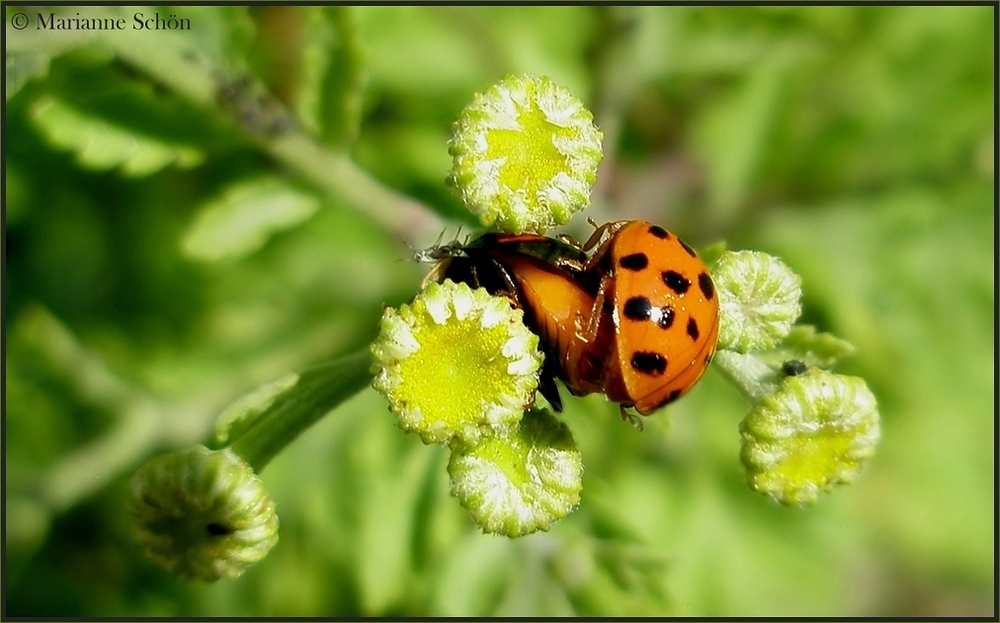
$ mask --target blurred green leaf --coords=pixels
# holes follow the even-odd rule
[[[760,355],[778,367],[784,362],[791,360],[799,360],[807,365],[829,369],[842,360],[855,354],[858,350],[854,345],[829,333],[818,332],[813,325],[794,325],[790,332],[776,348]]]
[[[377,91],[387,89],[413,94],[419,93],[423,96],[466,87],[482,88],[489,85],[487,77],[481,76],[474,51],[474,42],[465,37],[461,31],[450,27],[436,18],[428,7],[407,6],[399,7],[373,6],[369,5],[357,8],[361,35],[366,43],[370,65],[372,87]],[[480,84],[475,83],[480,79],[485,80]]]
[[[320,87],[319,116],[322,129],[320,135],[323,142],[336,149],[349,148],[357,136],[360,126],[364,89],[367,83],[367,72],[365,68],[365,55],[359,31],[357,9],[349,6],[329,6],[323,8],[323,14],[332,31],[331,42],[327,51],[326,68]]]
[[[199,208],[198,215],[181,242],[183,253],[192,260],[214,261],[244,257],[260,249],[274,233],[298,225],[312,217],[319,208],[319,200],[313,195],[298,189],[276,178],[262,178],[254,180],[236,182],[226,189],[219,198],[210,201]]]
[[[5,60],[5,97],[8,101],[32,78],[44,76],[48,72],[49,64],[51,59],[50,55],[44,52],[28,52],[16,54],[9,54]]]
[[[702,147],[709,176],[707,218],[724,223],[732,219],[745,203],[761,170],[783,100],[781,96],[787,79],[783,68],[772,66],[753,68],[728,97],[719,99],[713,107],[706,111],[695,132],[699,133],[698,142]]]
[[[32,109],[33,121],[51,143],[58,148],[73,151],[78,162],[84,167],[100,170],[120,168],[122,175],[136,177],[148,175],[169,166],[192,167],[201,163],[205,157],[200,151],[190,146],[168,143],[134,133],[100,119],[89,116],[58,100],[50,98],[42,98],[36,102]]]
[[[455,547],[451,548],[437,575],[438,582],[432,597],[431,608],[445,616],[470,616],[474,613],[491,613],[501,599],[514,561],[512,556],[515,546],[506,538],[473,533],[465,535]]]

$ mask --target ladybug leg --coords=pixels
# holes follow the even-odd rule
[[[608,290],[611,280],[610,275],[604,275],[601,279],[595,297],[594,303],[591,309],[590,316],[587,320],[584,337],[588,343],[593,343],[596,341],[601,319],[602,318]]]
[[[599,226],[591,219],[588,218],[588,223],[593,226],[595,230],[588,239],[580,246],[583,251],[589,251],[596,247],[606,232],[610,236],[630,222],[626,220],[615,221]]]
[[[607,232],[608,240],[619,230],[630,222],[628,221],[615,221],[598,227],[587,241],[582,246],[583,252],[588,252],[599,244]],[[599,264],[605,257],[610,249],[610,246],[605,240],[589,258],[584,267],[583,271],[589,271]],[[609,269],[604,271],[609,272]]]
[[[558,387],[555,381],[555,375],[552,369],[552,358],[547,352],[543,369],[539,379],[538,391],[556,412],[562,412],[562,405],[561,398]]]
[[[470,286],[475,289],[481,287],[478,271],[475,264],[471,263],[469,266],[470,274]]]
[[[641,420],[640,416],[628,412],[625,406],[619,405],[620,414],[623,421],[625,421],[640,432],[644,431],[644,426]]]
[[[572,273],[580,273],[584,271],[586,266],[586,262],[566,257],[559,257],[554,259],[555,265],[560,268]]]
[[[555,237],[558,241],[576,249],[582,251],[582,245],[572,237],[566,234],[560,234]]]
[[[506,296],[515,306],[520,307],[518,300],[518,290],[508,270],[496,260],[490,260],[503,282],[504,286],[503,290],[498,290],[495,294]]]

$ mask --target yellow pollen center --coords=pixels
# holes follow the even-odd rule
[[[575,133],[572,129],[558,126],[548,121],[544,112],[535,104],[533,88],[529,94],[530,105],[525,108],[519,107],[518,123],[521,129],[492,129],[487,132],[487,159],[504,159],[500,169],[500,182],[510,189],[521,189],[531,198],[550,184],[558,172],[568,170],[567,158],[556,146],[553,138],[559,136],[572,139]]]

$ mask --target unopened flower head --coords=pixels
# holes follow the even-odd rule
[[[852,482],[873,455],[880,435],[879,417],[876,401],[863,379],[833,373],[814,368],[799,375],[785,378],[775,393],[764,397],[740,424],[743,441],[741,456],[751,488],[789,505],[803,505],[813,503],[821,492],[829,491],[833,485]]]
[[[453,452],[448,466],[452,491],[485,532],[515,537],[547,529],[557,520],[568,514],[579,504],[583,469],[582,459],[568,428],[546,410],[533,410],[525,414],[517,431],[508,436],[489,437],[474,447]]]
[[[505,433],[513,429],[533,399],[543,358],[538,348],[538,338],[523,325],[521,309],[512,309],[506,298],[491,296],[485,291],[447,280],[440,284],[432,283],[416,297],[412,304],[386,309],[382,317],[380,334],[372,345],[374,387],[385,395],[402,428],[419,434],[425,443],[447,443],[455,439],[474,445],[485,434]]]
[[[251,467],[228,449],[212,451],[201,445],[190,449],[155,457],[140,468],[131,480],[132,526],[133,538],[152,561],[174,575],[211,581],[224,577],[238,577],[251,565],[264,557],[277,541],[278,520],[274,504]]]
[[[718,347],[743,353],[771,349],[786,336],[801,313],[801,278],[779,259],[765,253],[753,251],[724,252],[713,267],[713,275],[720,302],[720,323]]]
[[[509,76],[477,96],[456,121],[449,149],[454,161],[449,181],[459,190],[467,208],[479,216],[484,225],[512,233],[543,232],[549,227],[566,223],[575,213],[588,205],[598,165],[602,157],[602,134],[593,123],[593,115],[567,90],[542,77]]]

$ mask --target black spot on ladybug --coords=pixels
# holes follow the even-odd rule
[[[671,403],[675,401],[679,398],[682,393],[681,390],[672,390],[662,401],[656,405],[655,409],[658,409]]]
[[[696,252],[688,245],[682,240],[678,237],[678,241],[686,252],[692,257],[697,257]]]
[[[661,227],[653,225],[649,228],[648,232],[655,237],[661,239],[669,239],[670,235],[666,230]]]
[[[637,321],[644,321],[650,318],[650,311],[654,308],[648,298],[640,296],[629,298],[623,307],[623,312],[626,318]]]
[[[661,308],[654,308],[650,315],[650,320],[657,324],[661,329],[667,329],[672,326],[674,318],[674,310],[669,306],[665,306]]]
[[[791,360],[783,362],[781,370],[787,376],[796,376],[802,374],[807,370],[807,366],[804,362],[797,360]]]
[[[671,270],[662,273],[663,282],[672,290],[679,295],[685,294],[689,288],[691,282],[678,272]]]
[[[711,300],[714,296],[714,284],[710,276],[705,272],[699,273],[698,280],[699,286],[706,299]]]
[[[631,359],[631,364],[632,368],[639,372],[649,375],[660,375],[664,373],[666,369],[667,363],[666,357],[659,353],[639,351],[634,353]]]
[[[650,321],[664,329],[670,328],[673,323],[675,312],[670,306],[658,307],[652,305],[648,298],[641,296],[629,298],[623,307],[623,312],[626,318],[636,321]]]
[[[643,253],[639,252],[623,256],[619,261],[620,266],[623,268],[634,271],[639,271],[645,269],[648,265],[648,257]]]
[[[687,334],[691,337],[692,340],[697,341],[700,334],[698,326],[696,321],[693,317],[689,318],[686,329]]]

